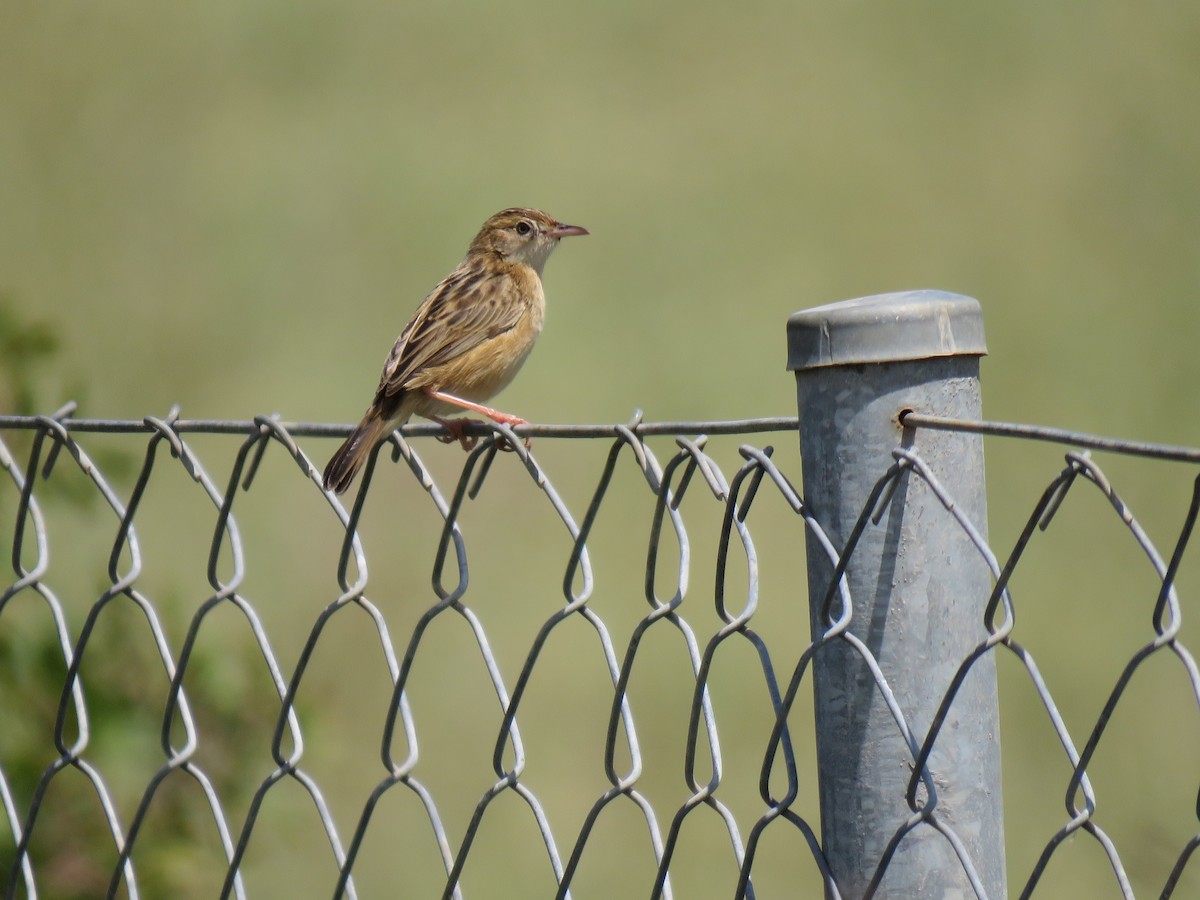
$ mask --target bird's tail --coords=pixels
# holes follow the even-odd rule
[[[396,427],[397,422],[385,420],[376,410],[372,409],[366,415],[360,424],[334,454],[329,461],[323,473],[323,487],[340,495],[349,487],[362,465],[376,445]]]

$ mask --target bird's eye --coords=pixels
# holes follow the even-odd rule
[[[532,230],[532,225],[526,221],[521,221],[516,224],[515,229],[518,234],[522,236],[528,235]]]

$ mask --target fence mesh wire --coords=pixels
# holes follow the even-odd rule
[[[813,655],[833,641],[849,645],[871,666],[897,726],[913,748],[908,808],[874,874],[879,884],[910,830],[934,827],[955,848],[968,877],[973,870],[958,831],[919,790],[939,778],[927,765],[958,689],[978,660],[992,653],[1014,660],[1056,742],[1065,805],[1031,866],[1010,873],[1010,889],[1031,896],[1074,838],[1093,842],[1119,894],[1134,896],[1127,859],[1101,824],[1089,771],[1137,674],[1162,660],[1186,683],[1178,755],[1196,761],[1200,671],[1180,637],[1183,615],[1175,581],[1200,508],[1198,479],[1172,547],[1160,552],[1090,455],[1073,451],[1049,481],[1010,553],[989,548],[921,457],[921,442],[897,450],[863,509],[862,529],[894,498],[901,479],[918,479],[934,493],[993,569],[995,590],[978,600],[982,638],[947,688],[941,712],[926,734],[914,733],[869,650],[846,631],[855,600],[834,582],[825,600],[821,633],[769,628],[771,607],[803,607],[802,541],[816,542],[844,566],[855,550],[830,543],[770,445],[742,444],[726,459],[709,452],[712,435],[761,436],[776,430],[794,445],[796,419],[580,426],[476,426],[482,440],[467,455],[437,446],[442,475],[417,452],[418,438],[440,432],[436,425],[408,425],[373,456],[347,505],[320,490],[318,469],[298,442],[323,455],[345,428],[258,418],[251,422],[180,420],[177,412],[137,422],[75,420],[66,408],[53,416],[0,419],[1,507],[14,578],[0,593],[0,668],[4,683],[0,792],[8,834],[0,859],[7,896],[158,896],[181,881],[206,896],[277,896],[292,872],[262,870],[262,858],[330,876],[305,888],[313,896],[793,896],[839,895],[823,855],[812,785],[812,731],[800,726]],[[1155,596],[1135,599],[1143,625],[1139,641],[1089,721],[1062,712],[1031,652],[1018,639],[1011,581],[1034,538],[1080,488],[1097,490],[1155,572]],[[204,597],[163,596],[149,569],[170,564],[144,555],[164,512],[148,498],[180,468],[209,506]],[[376,760],[329,764],[338,726],[322,705],[356,705],[355,663],[338,663],[350,682],[333,699],[307,687],[332,651],[347,652],[347,628],[355,635],[350,653],[386,671],[386,690],[362,693],[381,704]],[[246,587],[262,535],[301,548],[317,514],[335,522],[336,597],[303,582],[269,602]],[[649,499],[616,527],[649,538],[635,572],[644,596],[598,604],[593,535],[611,506],[630,513],[616,492]],[[410,474],[437,513],[437,538],[430,541],[433,599],[383,588],[394,569],[430,569],[410,545],[381,539],[412,515],[420,494],[379,478],[388,465]],[[259,474],[267,456],[290,460],[284,491],[318,497],[330,510],[257,522],[255,544],[238,527],[248,494],[282,489]],[[658,683],[681,673],[684,735],[673,764],[673,791],[659,789],[648,771],[657,765]],[[790,589],[762,591],[755,523],[781,527],[765,506],[792,519]],[[1191,896],[1200,882],[1192,857],[1200,839],[1194,819],[1187,834],[1170,834],[1160,896]],[[597,470],[580,473],[582,453],[564,455],[574,472],[551,475],[542,449],[581,440],[606,445]],[[453,746],[486,733],[480,770],[439,772],[447,732]],[[266,697],[228,685],[237,642],[250,644]],[[485,528],[464,525],[467,508],[500,478],[504,500]],[[159,723],[151,752],[121,744],[122,727],[137,713]],[[604,744],[592,757],[553,760],[588,719]],[[536,618],[515,636],[491,601],[517,596]],[[90,539],[106,546],[107,565],[84,573],[72,552]],[[277,598],[301,633],[293,654],[279,651]],[[483,674],[448,700],[436,701],[437,682],[467,670]],[[49,522],[71,519],[82,496],[100,499],[86,516],[88,535]],[[393,830],[397,792],[419,806],[402,838]],[[503,584],[479,579],[477,557],[514,566]],[[137,462],[106,475],[112,443],[137,448]],[[288,831],[292,816],[319,823],[322,842],[305,842]],[[511,856],[527,857],[532,842],[541,861],[524,887]],[[221,735],[257,729],[267,747],[249,749]],[[549,681],[560,687],[549,727],[538,696]],[[527,523],[548,510],[559,532],[557,543]],[[575,684],[588,665],[602,671],[603,691]],[[733,704],[716,702],[732,673],[744,684]],[[630,881],[605,882],[596,867],[631,870]],[[756,728],[739,705],[762,707],[768,727]],[[562,784],[572,785],[578,814],[563,814]],[[362,874],[372,853],[387,889]],[[697,535],[700,506],[711,512],[712,534]],[[537,767],[548,758],[567,772],[559,782]],[[689,589],[695,571],[712,574],[711,587]],[[151,684],[145,691],[110,689],[106,682]],[[1196,795],[1200,774],[1195,771],[1179,793]],[[417,888],[411,861],[420,857],[426,880]],[[564,482],[589,485],[569,503]],[[753,784],[751,803],[735,792],[738,781]],[[140,753],[141,768],[114,766]],[[700,831],[705,851],[685,850]],[[921,427],[963,427],[916,418]],[[571,633],[567,659],[555,647]]]

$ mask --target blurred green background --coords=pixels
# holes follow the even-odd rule
[[[693,3],[78,3],[11,0],[0,6],[0,290],[9,318],[55,335],[58,354],[22,374],[44,413],[79,398],[81,416],[141,419],[180,403],[185,417],[352,421],[366,405],[388,347],[421,297],[459,258],[483,218],[506,205],[536,205],[593,233],[564,246],[547,268],[548,324],[537,351],[499,404],[537,422],[625,422],[638,407],[651,419],[736,418],[794,412],[793,380],[784,370],[784,320],[795,309],[877,292],[935,286],[981,299],[991,356],[983,365],[986,414],[1150,440],[1200,444],[1195,398],[1200,276],[1200,8],[1181,4]],[[1033,651],[1080,746],[1124,664],[1152,635],[1153,575],[1098,496],[1071,503],[1017,574],[1018,637]],[[1156,895],[1196,823],[1200,722],[1179,660],[1155,658],[1135,679],[1092,770],[1100,823],[1116,841],[1139,896]],[[238,512],[248,546],[245,594],[261,613],[287,678],[319,609],[334,598],[339,527],[292,462],[274,447]],[[539,623],[552,613],[569,543],[512,458],[502,460],[465,520],[472,550],[472,604],[490,630],[510,684]],[[320,780],[344,837],[381,772],[377,750],[389,676],[366,618],[341,615],[324,638],[298,702],[307,720],[305,766]],[[607,678],[592,635],[578,622],[547,653],[570,674],[535,678],[527,723],[531,785],[544,797],[564,855],[604,780],[601,762]],[[446,619],[420,657],[413,705],[427,734],[420,773],[439,792],[453,848],[485,787],[498,713],[468,633]],[[214,697],[200,765],[218,769],[242,752],[250,774],[229,814],[236,831],[254,785],[270,771],[271,686],[236,614],[216,613],[191,690]],[[1062,819],[1068,766],[1014,659],[1001,660],[1010,887],[1017,890]],[[201,601],[213,509],[165,453],[146,510],[144,590],[160,605],[175,648]],[[387,467],[364,522],[373,588],[398,644],[427,603],[438,515],[406,473]],[[287,789],[271,793],[246,866],[252,896],[322,896],[333,883],[328,851],[307,799]],[[627,459],[595,538],[598,604],[620,649],[645,608],[639,584],[651,503]],[[380,806],[358,870],[360,896],[433,896],[439,864],[419,807],[398,789]],[[680,745],[690,681],[679,643],[664,636],[643,677],[647,794],[668,808],[685,798]],[[465,873],[468,896],[549,896],[550,873],[530,819],[514,798],[502,798]],[[112,518],[64,500],[47,507],[59,587],[75,628],[104,586]],[[763,566],[763,629],[785,648],[802,646],[806,617],[795,583],[800,529],[777,501],[753,523]],[[1061,461],[1061,448],[988,443],[992,541],[1003,554]],[[745,829],[759,810],[754,791],[762,729],[770,726],[761,684],[719,679],[716,703],[733,717],[723,793]],[[1189,500],[1192,472],[1181,466],[1105,458],[1101,463],[1167,555]],[[644,896],[651,856],[640,817],[627,805],[604,823],[596,845],[623,860],[618,872],[587,855],[576,897]],[[680,850],[676,897],[728,896],[733,882],[728,839],[708,816]],[[1038,896],[1120,896],[1098,845],[1085,836],[1057,853]],[[142,761],[116,799],[126,821],[158,757],[153,716],[128,731],[94,722],[96,757]],[[819,896],[797,835],[780,831],[768,839],[760,896]],[[579,518],[606,449],[547,442],[537,450]],[[719,515],[711,500],[692,526],[694,615],[711,627],[711,556]],[[179,843],[157,849],[162,885],[212,885]],[[133,457],[113,478],[127,496],[142,442],[94,436],[88,452]],[[227,480],[235,448],[227,438],[194,442],[219,485]],[[168,814],[193,823],[212,861],[220,850],[187,788]],[[463,459],[456,451],[421,441],[417,449],[450,485]],[[105,620],[117,643],[146,626],[128,609]],[[519,515],[528,547],[490,540]],[[778,461],[798,481],[796,442],[780,437]],[[256,726],[221,705],[221,697],[266,710]],[[747,648],[727,659],[725,676],[758,665]],[[731,474],[738,461],[732,440],[713,448]],[[1180,576],[1188,613],[1194,575],[1187,559]],[[1176,896],[1200,894],[1195,864]],[[332,441],[301,445],[322,462]],[[36,746],[52,760],[48,722]],[[12,486],[0,490],[3,511],[15,508]]]

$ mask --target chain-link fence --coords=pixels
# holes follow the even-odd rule
[[[1132,445],[954,415],[973,378],[969,369],[941,371],[932,395],[928,370],[882,391],[874,367],[825,359],[812,370],[850,383],[802,385],[799,419],[571,426],[473,426],[481,441],[468,453],[421,442],[440,426],[409,424],[379,448],[347,506],[320,489],[319,466],[345,427],[256,421],[82,420],[69,408],[44,417],[0,417],[0,506],[14,577],[0,595],[0,792],[8,833],[0,859],[8,896],[814,897],[1059,895],[1088,871],[1118,897],[1150,884],[1165,897],[1197,894],[1200,670],[1181,639],[1182,605],[1175,585],[1200,504],[1200,487],[1182,499],[1182,524],[1161,552],[1092,457],[1074,450],[1050,476],[1007,555],[988,544],[980,434],[1005,433],[1200,463],[1200,451]],[[1120,601],[1141,626],[1095,711],[1081,714],[1074,679],[1052,686],[1020,632],[1012,586],[1040,532],[1087,487],[1096,490],[1152,571],[1152,591]],[[1120,711],[1152,705],[1135,689],[1146,672],[1170,670],[1171,705],[1150,710],[1154,750],[1116,761],[1118,769],[1154,768],[1159,748],[1176,763],[1156,772],[1190,808],[1186,820],[1149,800],[1151,790],[1113,788],[1148,826],[1156,853],[1103,827],[1097,778]],[[1024,767],[1044,767],[1059,809],[1048,821],[999,800]],[[997,668],[1003,690],[1025,693],[1023,712],[1003,721],[1004,778],[996,701]],[[1023,745],[1027,732],[1053,737],[1042,756]],[[1079,622],[1062,643],[1099,640]],[[794,450],[798,429],[804,446],[804,493]],[[786,453],[761,442],[772,431],[787,439]],[[801,548],[808,548],[808,605],[802,583]],[[1097,620],[1109,615],[1109,598],[1094,597]]]

